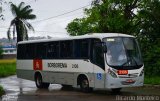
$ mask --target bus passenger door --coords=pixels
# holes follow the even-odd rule
[[[105,71],[104,73],[105,68],[104,61],[104,57],[102,48],[102,44],[99,42],[94,42],[93,46],[93,50],[92,54],[93,52],[92,59],[94,70],[93,69],[94,73],[94,78],[95,88],[104,88],[105,86]]]

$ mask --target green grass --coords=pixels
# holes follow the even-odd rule
[[[0,64],[0,78],[3,77],[4,77],[16,74],[16,63],[2,63],[4,64]]]
[[[14,59],[10,60],[0,60],[0,78],[12,75],[16,74],[16,60]],[[5,93],[2,86],[0,86],[0,96],[1,96]]]
[[[1,59],[0,62],[0,64],[5,64],[16,63],[16,59]]]
[[[1,86],[0,87],[0,95],[1,97],[4,93],[5,95],[5,92]]]
[[[153,77],[155,76],[151,77],[150,75],[150,77],[146,76],[144,79],[144,83],[147,84],[156,85],[160,85],[160,77],[157,76]]]
[[[14,59],[6,60],[2,59],[4,60],[0,60],[0,78],[12,75],[16,74],[16,60]]]

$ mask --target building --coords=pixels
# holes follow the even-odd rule
[[[4,46],[3,48],[2,46],[3,52],[1,58],[4,59],[12,59],[16,58],[17,50],[15,46]]]

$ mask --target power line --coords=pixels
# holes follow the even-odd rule
[[[48,26],[59,23],[64,22],[71,19],[72,18],[67,18],[69,19],[64,19],[56,22],[52,22],[52,23],[45,25]],[[83,14],[79,15],[82,16],[82,15]]]
[[[65,13],[64,13],[54,16],[44,19],[38,21],[32,22],[30,23],[35,23],[44,21],[48,20],[62,16],[76,11],[86,7],[90,6],[90,4],[87,5],[82,7],[69,11]]]
[[[36,30],[32,33],[36,32],[45,33],[61,33],[66,34],[66,32],[57,32],[45,31],[40,31]],[[1,32],[7,32],[5,31],[0,31]],[[12,30],[11,32],[13,32]],[[30,30],[29,32],[31,32]]]

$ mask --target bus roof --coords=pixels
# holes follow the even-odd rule
[[[45,39],[36,40],[24,41],[18,42],[18,44],[33,43],[45,42],[56,41],[71,40],[76,39],[80,39],[93,38],[97,38],[102,39],[106,37],[119,37],[117,36],[122,37],[135,37],[130,35],[118,33],[90,33],[88,34],[87,34],[79,36],[75,36],[67,37],[59,38]]]

